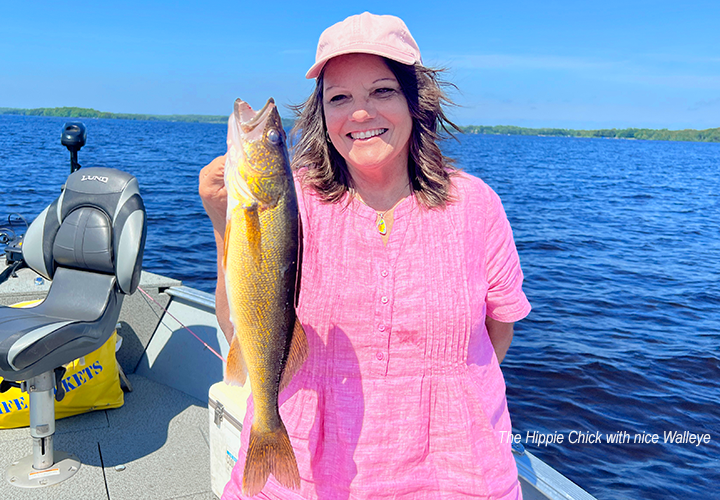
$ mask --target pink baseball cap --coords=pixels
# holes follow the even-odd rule
[[[340,22],[329,27],[321,34],[318,44],[315,63],[306,74],[307,79],[316,78],[321,72],[325,64],[332,58],[340,55],[352,53],[366,53],[385,57],[404,64],[410,65],[421,61],[420,50],[405,24],[400,18],[389,15],[375,15],[367,12],[357,15],[351,16]]]

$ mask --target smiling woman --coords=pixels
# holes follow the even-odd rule
[[[419,65],[420,57],[418,48],[413,64],[405,64],[399,59],[376,56],[375,61],[382,61],[382,65],[375,67],[385,75],[375,89],[374,102],[386,101],[388,97],[404,98],[412,121],[407,164],[410,188],[421,204],[429,208],[443,206],[450,198],[449,191],[453,160],[444,156],[439,148],[440,130],[447,132],[451,129],[460,131],[456,125],[448,120],[443,109],[443,104],[451,104],[441,87],[446,84],[438,79],[439,71]],[[294,128],[296,132],[302,131],[299,141],[295,148],[295,166],[314,165],[303,175],[303,182],[314,188],[324,201],[337,202],[350,190],[354,189],[356,180],[350,176],[345,158],[337,151],[340,144],[332,140],[325,125],[329,117],[338,116],[340,102],[324,103],[324,92],[337,90],[326,85],[327,69],[335,64],[333,58],[323,57],[318,53],[319,62],[308,72],[308,76],[317,77],[315,90],[305,103],[295,108],[298,115]],[[369,52],[350,52],[353,56],[371,60]],[[340,94],[332,97],[335,101],[353,97]],[[413,46],[402,47],[407,53],[417,48],[411,38]],[[359,70],[353,71],[350,64],[348,76],[360,74]],[[334,58],[341,62],[346,56],[340,54]],[[382,82],[395,84],[382,86]],[[348,73],[348,62],[344,69]]]
[[[294,449],[301,481],[299,491],[292,491],[271,476],[257,498],[289,499],[468,498],[519,499],[522,495],[507,435],[511,430],[500,363],[511,343],[514,323],[526,316],[531,308],[522,291],[522,274],[510,227],[498,196],[479,179],[458,171],[440,151],[438,129],[452,127],[441,107],[446,100],[433,70],[422,67],[419,49],[400,18],[363,13],[331,26],[321,35],[315,63],[306,76],[317,80],[314,92],[298,110],[296,130],[300,135],[293,157],[303,248],[297,316],[307,334],[309,357],[280,397],[280,413]],[[199,190],[215,228],[219,257],[223,251],[224,204],[220,158],[203,169]],[[222,498],[246,498],[242,479],[254,409],[249,401],[238,460]],[[216,304],[220,324],[227,327],[223,269],[219,266]]]

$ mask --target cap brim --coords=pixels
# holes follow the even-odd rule
[[[318,61],[310,68],[306,74],[306,79],[312,79],[317,78],[328,61],[333,58],[339,56],[354,53],[359,53],[370,54],[379,56],[394,60],[403,64],[410,65],[415,64],[416,60],[413,55],[405,54],[399,52],[392,54],[385,50],[361,49],[354,48],[349,50],[339,51],[328,56]]]

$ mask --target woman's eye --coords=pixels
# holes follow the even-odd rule
[[[336,95],[330,98],[329,102],[334,103],[338,103],[346,99],[346,96],[341,94],[337,95]]]
[[[395,89],[391,88],[377,88],[374,93],[377,95],[382,97],[387,96],[393,95],[396,91]]]

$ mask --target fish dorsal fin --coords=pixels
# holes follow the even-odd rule
[[[308,345],[306,335],[300,321],[296,318],[291,340],[288,358],[280,382],[279,391],[282,392],[285,387],[289,384],[293,377],[303,365],[308,355]]]
[[[236,333],[233,337],[230,347],[227,359],[224,381],[230,385],[237,385],[244,386],[247,378],[247,371],[239,341]]]

